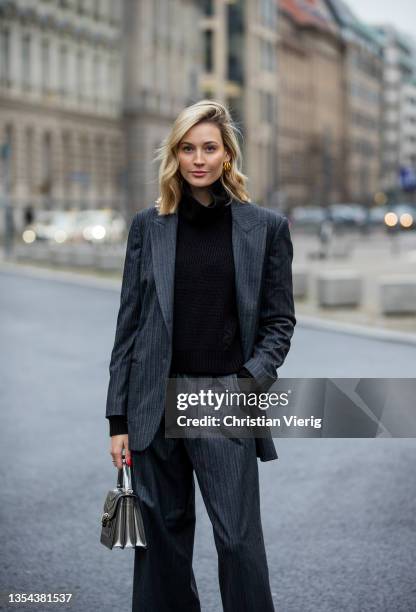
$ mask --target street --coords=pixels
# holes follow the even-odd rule
[[[8,592],[74,593],[68,609],[83,611],[130,611],[133,561],[133,550],[109,550],[100,544],[100,520],[105,494],[116,485],[116,472],[111,462],[108,423],[104,417],[110,354],[114,339],[119,293],[114,287],[47,279],[27,272],[0,269],[1,355],[0,389],[2,410],[1,469],[2,502],[0,518],[2,526],[1,603]],[[261,482],[263,527],[276,612],[410,612],[416,610],[416,514],[415,509],[416,441],[412,439],[275,439],[279,460],[258,464]],[[279,377],[415,377],[416,345],[381,340],[303,326],[298,323],[286,362],[279,372]],[[221,606],[217,576],[217,561],[211,526],[197,486],[197,523],[194,567],[203,612],[220,612]],[[46,610],[45,604],[19,606],[15,604],[1,609]]]

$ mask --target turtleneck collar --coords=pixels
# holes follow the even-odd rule
[[[223,186],[220,178],[207,187],[211,197],[211,203],[207,205],[202,204],[193,196],[190,184],[184,179],[182,185],[182,196],[178,208],[179,215],[183,216],[189,221],[196,224],[207,224],[213,222],[224,214],[231,202],[231,198]]]

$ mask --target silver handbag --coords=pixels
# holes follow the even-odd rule
[[[141,511],[137,495],[133,493],[131,482],[131,473],[130,468],[125,461],[125,457],[123,457],[123,467],[118,470],[117,488],[108,492],[104,505],[101,521],[102,526],[100,542],[110,549],[115,547],[122,548],[147,547]]]

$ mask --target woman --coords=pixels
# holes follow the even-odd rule
[[[291,270],[293,251],[286,217],[251,203],[245,187],[246,178],[240,171],[241,154],[235,128],[227,109],[217,102],[203,100],[182,110],[159,151],[160,166],[159,175],[160,196],[155,205],[136,214],[129,231],[114,348],[111,356],[106,415],[110,422],[111,452],[115,466],[121,468],[123,451],[132,466],[133,489],[139,498],[149,547],[135,549],[133,609],[142,612],[199,612],[201,608],[192,567],[195,521],[194,472],[212,525],[218,557],[219,584],[224,612],[274,611],[261,525],[257,457],[264,461],[278,458],[271,438],[165,438],[165,405],[170,377],[184,383],[213,377],[234,390],[239,377],[249,377],[254,389],[267,390],[277,378],[276,370],[287,356],[295,323]]]

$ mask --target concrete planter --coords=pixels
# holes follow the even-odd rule
[[[322,272],[317,276],[317,297],[320,306],[329,306],[333,307],[342,306],[359,306],[362,300],[362,279],[355,271],[349,270],[334,270]]]

